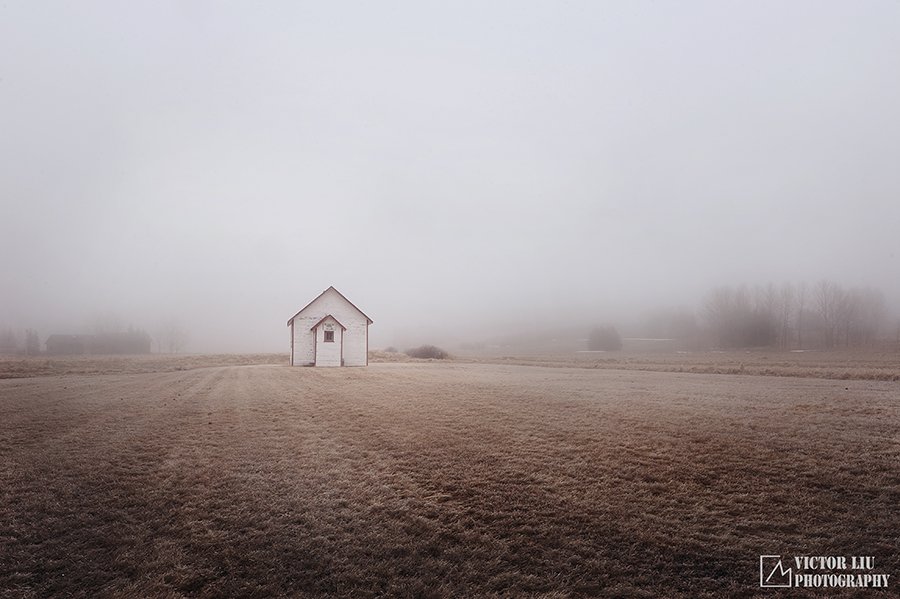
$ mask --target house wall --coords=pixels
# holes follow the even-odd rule
[[[343,333],[343,357],[345,366],[365,366],[367,362],[367,337],[368,323],[366,317],[344,299],[334,289],[329,289],[295,317],[293,331],[294,353],[293,365],[315,365],[315,338],[311,327],[329,313],[347,328]],[[341,329],[337,326],[335,346],[337,345]]]

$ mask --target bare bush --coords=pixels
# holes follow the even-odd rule
[[[617,330],[612,326],[603,326],[594,328],[589,335],[588,342],[588,349],[596,351],[616,351],[622,349],[622,340]]]
[[[438,347],[431,345],[423,345],[418,347],[406,350],[406,354],[412,358],[427,359],[446,359],[451,356],[444,350]]]

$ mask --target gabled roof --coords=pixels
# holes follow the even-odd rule
[[[330,286],[311,301],[288,320],[286,325],[290,326],[291,322],[301,313],[312,304],[330,290],[334,290],[337,294],[367,319],[368,324],[373,324],[373,320],[364,313],[335,288]]]
[[[341,323],[335,317],[330,314],[328,314],[321,319],[314,325],[309,329],[314,330],[321,324],[326,320],[330,318],[336,322],[344,331],[347,328]]]

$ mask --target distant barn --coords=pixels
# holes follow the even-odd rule
[[[291,348],[290,365],[295,366],[323,366],[328,367],[351,366],[368,366],[368,326],[374,322],[365,314],[332,286],[327,289],[288,320],[287,324],[290,328]]]
[[[130,332],[106,333],[94,335],[51,335],[46,342],[47,353],[52,355],[111,354],[146,354],[151,352],[151,338],[144,331]]]
[[[67,335],[55,334],[49,336],[46,341],[46,349],[48,354],[57,355],[79,355],[88,353],[90,344],[90,335]]]
[[[140,331],[135,332],[127,332],[105,333],[94,335],[91,340],[90,353],[95,354],[146,354],[151,352],[151,338],[147,333]]]

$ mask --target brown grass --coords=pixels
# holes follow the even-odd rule
[[[144,374],[76,375],[0,381],[0,597],[189,597],[338,596],[461,597],[520,596],[757,597],[759,554],[875,555],[878,571],[898,575],[900,416],[896,385],[891,383],[449,363],[401,363],[332,370],[275,366],[218,367]]]
[[[154,354],[103,356],[86,355],[80,356],[27,356],[0,354],[0,379],[42,376],[52,376],[82,374],[131,374],[178,371],[210,367],[236,365],[279,364],[289,364],[288,354]]]
[[[634,353],[616,352],[550,354],[482,357],[469,358],[473,361],[489,363],[555,367],[566,367],[706,374],[738,374],[832,379],[837,380],[867,380],[900,381],[900,353],[893,351],[779,352],[773,351],[709,351],[705,352]]]

